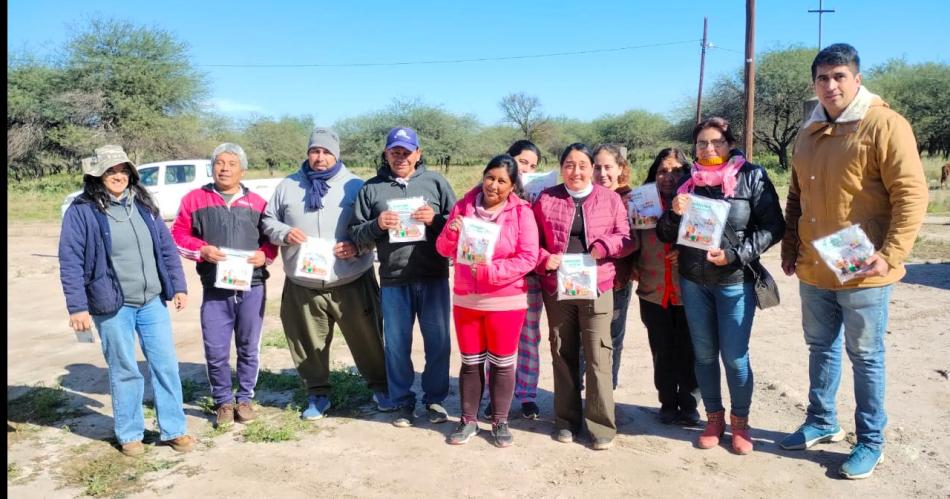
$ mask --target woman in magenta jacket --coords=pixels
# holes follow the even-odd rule
[[[508,447],[513,441],[508,426],[507,419],[513,394],[518,343],[527,308],[527,287],[525,276],[535,268],[538,255],[538,229],[529,204],[515,194],[519,184],[517,162],[510,155],[500,155],[492,159],[485,168],[481,184],[468,192],[451,211],[446,227],[436,241],[436,249],[444,257],[456,258],[464,218],[497,224],[500,230],[490,262],[470,264],[456,260],[453,293],[453,314],[462,362],[459,378],[462,412],[460,424],[447,440],[451,444],[464,444],[478,432],[476,417],[484,385],[484,362],[490,363],[489,390],[493,409],[492,434],[496,447]]]
[[[595,450],[609,449],[616,434],[612,378],[612,345],[610,330],[613,308],[614,259],[628,256],[636,249],[631,239],[626,209],[620,196],[609,189],[592,183],[593,157],[587,145],[576,143],[569,145],[559,157],[563,183],[543,191],[533,207],[540,234],[540,248],[536,270],[541,277],[541,286],[548,322],[554,371],[555,439],[565,443],[573,442],[585,423]],[[565,253],[591,255],[596,262],[597,297],[593,299],[559,299],[557,295],[557,272]],[[586,364],[586,404],[582,407],[580,395],[579,353],[582,343]]]

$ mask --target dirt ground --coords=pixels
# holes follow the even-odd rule
[[[728,435],[720,447],[701,451],[692,444],[700,429],[664,426],[656,422],[657,403],[646,335],[635,306],[629,315],[619,385],[615,395],[619,436],[612,450],[597,453],[584,443],[560,444],[552,440],[552,378],[548,345],[542,341],[541,420],[525,421],[512,412],[513,447],[499,450],[491,445],[484,421],[480,437],[459,448],[443,442],[459,416],[457,347],[453,345],[452,390],[446,402],[451,422],[434,426],[425,421],[408,430],[390,426],[392,416],[367,409],[358,415],[331,415],[295,440],[277,443],[244,442],[239,428],[227,433],[211,432],[211,418],[193,403],[186,405],[190,432],[201,439],[195,452],[180,456],[167,447],[149,447],[147,458],[171,460],[138,478],[140,486],[128,492],[132,497],[478,497],[694,497],[698,496],[743,497],[950,497],[950,270],[950,263],[911,263],[908,277],[893,290],[887,339],[888,415],[886,458],[871,479],[854,482],[837,479],[837,468],[851,448],[847,440],[797,452],[782,451],[775,442],[802,422],[807,401],[807,350],[802,337],[797,281],[780,273],[776,247],[763,259],[781,287],[782,305],[756,314],[750,349],[756,383],[751,416],[756,452],[740,457],[728,451]],[[62,385],[80,416],[39,427],[26,437],[8,441],[8,491],[11,497],[73,497],[83,494],[83,485],[67,483],[65,470],[96,448],[115,453],[107,444],[113,433],[106,367],[98,344],[78,344],[68,325],[56,260],[58,224],[12,224],[8,226],[8,401],[37,385]],[[176,344],[183,378],[206,382],[199,324],[200,287],[191,262],[185,264],[192,294],[187,310],[173,315]],[[837,403],[843,429],[854,432],[852,379],[846,359]],[[281,331],[276,313],[283,276],[279,262],[272,269],[264,331]],[[287,349],[264,348],[261,367],[277,372],[293,368]],[[939,240],[950,240],[950,220],[930,217],[923,233]],[[341,364],[353,364],[344,342],[335,342],[332,356]],[[417,372],[422,371],[422,344],[418,332],[413,346]],[[280,408],[264,407],[261,412],[279,414]]]

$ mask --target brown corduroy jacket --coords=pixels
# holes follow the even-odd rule
[[[902,263],[910,252],[925,215],[928,201],[927,186],[914,135],[908,122],[878,97],[861,88],[852,103],[835,122],[829,122],[820,105],[799,132],[794,151],[792,176],[786,208],[786,230],[782,245],[782,262],[795,261],[797,276],[804,282],[823,289],[841,289],[884,286],[898,281],[907,273]],[[859,224],[890,268],[885,276],[853,279],[841,284],[819,256],[811,242],[853,224]]]

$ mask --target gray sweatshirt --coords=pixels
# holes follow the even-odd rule
[[[306,212],[304,199],[310,181],[298,171],[284,179],[276,188],[264,212],[263,231],[273,244],[279,246],[285,272],[288,279],[301,286],[313,289],[333,288],[356,280],[373,266],[373,245],[359,245],[358,256],[347,259],[337,259],[333,269],[335,277],[328,281],[299,278],[292,276],[300,245],[290,245],[284,240],[292,228],[298,227],[309,236],[322,238],[339,242],[352,241],[346,226],[352,215],[355,197],[363,185],[363,180],[352,174],[344,165],[337,174],[328,181],[329,189],[323,199],[324,209]]]
[[[380,267],[379,272],[381,286],[394,286],[425,279],[448,278],[448,260],[435,251],[435,242],[444,227],[447,218],[456,201],[456,197],[450,185],[444,177],[438,173],[427,170],[424,165],[417,165],[416,170],[409,178],[407,185],[397,181],[389,166],[380,167],[376,176],[366,182],[357,196],[350,225],[352,240],[359,244],[375,244],[379,254]],[[431,225],[426,227],[426,241],[389,243],[389,232],[379,228],[377,220],[380,213],[388,209],[386,200],[422,196],[436,213]]]
[[[112,249],[111,260],[123,293],[124,305],[140,307],[162,293],[162,285],[158,275],[157,264],[150,232],[141,215],[134,205],[132,196],[124,195],[119,201],[110,195],[111,200],[106,210],[111,236]]]

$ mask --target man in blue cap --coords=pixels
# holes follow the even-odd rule
[[[456,200],[453,190],[442,174],[426,170],[416,132],[409,127],[395,127],[388,133],[382,158],[383,164],[375,176],[364,184],[357,195],[349,230],[353,242],[358,245],[375,244],[378,252],[386,370],[391,402],[400,408],[393,424],[400,428],[414,425],[416,396],[412,389],[415,374],[411,358],[413,325],[417,317],[424,343],[425,365],[422,376],[423,401],[431,424],[447,421],[447,413],[442,404],[449,391],[450,331],[449,327],[450,309],[448,278],[448,260],[436,252],[435,243]],[[421,198],[424,202],[410,214],[413,222],[424,224],[424,231],[411,241],[399,236],[399,229],[404,226],[399,213],[393,209],[393,203],[407,202],[412,198]]]

